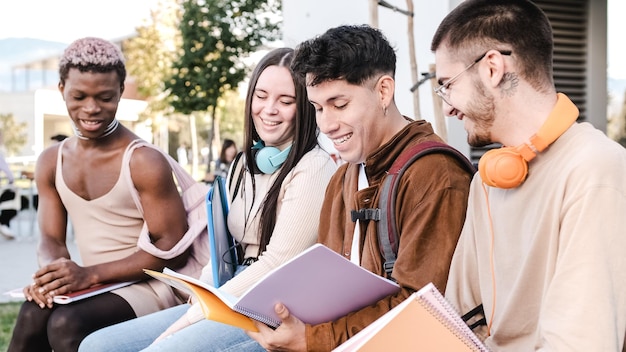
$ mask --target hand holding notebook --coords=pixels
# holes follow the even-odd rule
[[[316,324],[331,321],[362,308],[398,291],[399,287],[396,283],[368,271],[344,258],[321,244],[315,244],[294,258],[268,273],[240,297],[233,297],[201,281],[167,270],[162,273],[144,270],[150,275],[178,288],[185,288],[199,300],[207,319],[218,321],[253,331],[257,330],[251,320],[241,319],[242,315],[259,321],[276,328],[281,322],[274,310],[275,303],[283,303],[293,315],[308,324]]]

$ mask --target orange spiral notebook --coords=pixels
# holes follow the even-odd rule
[[[481,342],[460,317],[456,311],[431,282],[424,287],[410,296],[404,301],[334,350],[332,352],[341,352],[354,351],[365,352],[392,351],[396,352],[409,351],[488,351],[485,345]]]

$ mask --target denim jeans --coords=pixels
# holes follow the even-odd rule
[[[101,329],[87,336],[81,343],[79,348],[79,352],[87,352],[122,351],[134,352],[139,351],[147,347],[163,332],[173,323],[185,314],[190,305],[187,304],[177,306],[117,324]]]
[[[143,352],[172,351],[198,352],[209,351],[222,351],[239,352],[243,351],[260,352],[265,352],[265,349],[247,335],[244,330],[224,324],[208,320],[203,320],[185,328],[149,347],[143,350]]]
[[[187,303],[98,330],[85,338],[80,345],[79,352],[96,352],[113,351],[117,352],[156,351],[179,351],[183,352],[202,351],[266,351],[258,343],[249,337],[244,330],[224,324],[208,320],[202,320],[179,331],[151,346],[152,342],[173,323],[186,313],[189,307]],[[244,270],[248,266],[238,266],[236,274]]]

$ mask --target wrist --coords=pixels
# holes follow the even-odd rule
[[[99,284],[103,282],[104,282],[102,277],[99,274],[93,267],[82,267],[84,268],[82,269],[86,271],[86,277],[88,285],[91,286]]]

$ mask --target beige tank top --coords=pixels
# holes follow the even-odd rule
[[[62,171],[63,164],[62,155],[62,149],[66,140],[59,145],[57,159],[55,179],[57,191],[66,209],[73,227],[75,239],[83,265],[89,266],[121,259],[127,257],[138,250],[137,241],[144,221],[131,196],[128,183],[122,176],[125,168],[130,168],[129,164],[120,166],[120,172],[117,181],[111,190],[99,198],[86,200],[77,195],[65,184]],[[181,303],[181,298],[177,297],[169,286],[155,280],[151,280],[112,291],[127,301],[133,308],[137,316],[140,316]]]
[[[77,195],[65,184],[62,171],[62,150],[65,141],[63,141],[59,148],[57,159],[56,176],[55,180],[58,193],[70,217],[74,229],[76,243],[80,253],[83,264],[88,266],[120,259],[128,256],[137,250],[137,240],[144,221],[131,196],[128,184],[124,179],[120,169],[120,176],[112,189],[101,197],[91,200],[86,200]],[[121,165],[121,168],[128,168],[130,165]]]

